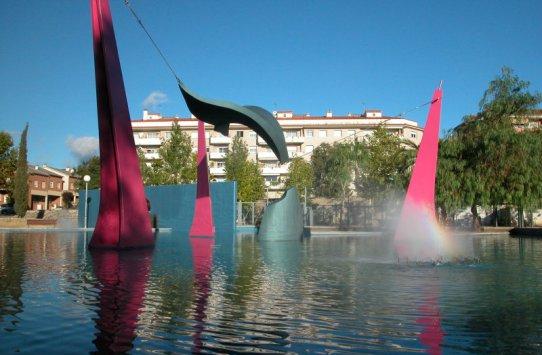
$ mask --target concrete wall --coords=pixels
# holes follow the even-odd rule
[[[149,186],[145,188],[147,197],[151,204],[151,213],[158,215],[158,226],[163,227],[172,228],[176,231],[183,233],[188,232],[192,223],[196,188],[195,184]],[[211,193],[214,222],[217,234],[229,235],[233,235],[235,230],[236,212],[236,183],[227,181],[229,182],[215,182],[211,183]],[[94,227],[97,218],[99,203],[99,190],[95,189],[88,191],[88,196],[91,200],[88,209],[88,227]],[[81,190],[79,193],[81,203],[79,205],[79,218],[78,223],[80,227],[83,227],[84,221],[84,207],[85,191]]]

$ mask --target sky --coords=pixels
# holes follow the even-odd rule
[[[285,110],[322,116],[330,108],[336,116],[362,112],[366,109],[382,109],[385,115],[397,115],[428,101],[441,80],[445,81],[441,128],[442,133],[458,124],[464,115],[477,112],[479,102],[489,82],[497,76],[503,66],[510,66],[520,78],[531,82],[531,91],[542,91],[542,1],[377,1],[239,0],[233,1],[129,0],[184,83],[202,96],[263,107],[270,111]],[[28,159],[30,163],[63,167],[76,165],[96,149],[98,133],[89,1],[81,0],[3,0],[0,5],[0,130],[9,131],[17,142],[25,123],[29,122]],[[121,0],[110,0],[117,41],[131,117],[141,119],[143,106],[164,115],[186,117],[190,115],[172,76]],[[409,113],[406,117],[424,126],[428,106]]]

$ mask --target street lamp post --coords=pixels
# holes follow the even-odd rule
[[[269,196],[268,194],[270,183],[269,181],[265,181],[266,191],[266,206],[268,205],[269,201]]]
[[[92,178],[88,175],[83,176],[83,180],[85,181],[85,198],[84,221],[84,226],[85,230],[87,229],[88,215],[88,184],[91,179]]]

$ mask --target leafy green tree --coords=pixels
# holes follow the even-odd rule
[[[491,81],[480,102],[480,112],[475,115],[466,116],[461,124],[454,130],[454,134],[461,143],[458,158],[463,161],[461,184],[464,203],[470,206],[473,217],[473,228],[478,229],[480,225],[477,206],[493,206],[512,203],[516,205],[520,214],[520,225],[523,219],[521,215],[525,206],[536,200],[538,188],[529,188],[530,182],[521,177],[534,176],[529,170],[537,165],[526,162],[526,152],[536,153],[536,144],[532,141],[529,133],[518,131],[518,127],[526,120],[526,115],[542,101],[540,93],[533,94],[528,91],[529,83],[516,76],[510,68],[504,67],[498,77]]]
[[[152,167],[155,173],[159,176],[158,180],[163,184],[177,184],[195,182],[197,173],[196,157],[192,150],[192,146],[190,136],[186,133],[182,131],[178,122],[175,122],[172,127],[171,137],[158,149],[159,158],[153,162]]]
[[[300,195],[304,195],[306,188],[307,194],[310,194],[313,183],[313,174],[312,165],[307,161],[301,157],[297,157],[292,159],[288,168],[288,175],[285,184],[287,188],[294,187],[296,188]]]
[[[0,133],[0,189],[11,191],[13,187],[14,176],[17,166],[17,150],[13,146],[13,142],[12,138],[9,133],[2,131]]]
[[[352,195],[353,191],[352,187],[354,175],[355,160],[356,154],[354,147],[351,143],[335,143],[333,146],[325,143],[315,149],[311,158],[311,162],[313,169],[313,191],[316,196],[338,199],[341,206],[339,219],[342,227],[348,226],[349,222],[345,217],[347,216],[346,205]]]
[[[225,167],[226,179],[232,181],[237,181],[237,200],[245,202],[252,202],[263,198],[265,193],[265,182],[257,163],[253,162],[248,159],[248,150],[243,140],[239,137],[234,137],[231,147],[225,157]]]
[[[138,149],[138,154],[141,172],[144,184],[149,185],[154,185],[177,184],[195,182],[197,173],[197,160],[196,155],[192,151],[192,146],[190,136],[184,132],[176,121],[172,127],[171,137],[158,149],[158,159],[152,160],[150,166],[148,166],[142,150]]]
[[[465,162],[459,156],[461,148],[461,142],[457,137],[452,134],[448,134],[447,136],[440,140],[436,183],[436,202],[440,212],[441,221],[446,224],[450,217],[463,207],[462,192],[462,179]]]
[[[356,173],[355,183],[358,194],[372,200],[375,203],[381,203],[385,201],[399,202],[408,184],[410,177],[411,168],[415,158],[416,146],[391,133],[381,125],[374,130],[372,135],[366,140],[365,149],[366,154]]]
[[[100,160],[99,156],[94,156],[82,162],[75,168],[75,173],[80,176],[80,180],[78,182],[78,189],[85,189],[85,183],[82,178],[86,175],[89,175],[91,179],[88,184],[88,189],[96,189],[100,187]]]
[[[14,207],[16,212],[19,217],[24,217],[28,208],[28,174],[27,151],[27,143],[28,123],[27,123],[21,135],[18,152],[17,168],[16,170],[14,182],[14,191],[13,195],[15,200],[15,205]]]

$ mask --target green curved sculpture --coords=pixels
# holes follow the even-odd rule
[[[264,212],[258,233],[259,240],[268,241],[277,241],[300,240],[303,236],[304,232],[303,213],[303,208],[298,195],[297,188],[293,187],[285,191],[280,199],[268,205]]]
[[[203,98],[192,91],[179,79],[177,78],[179,88],[191,113],[199,119],[210,124],[214,125],[214,129],[224,135],[228,135],[229,127],[230,123],[240,123],[252,129],[261,137],[262,137],[276,155],[280,163],[286,163],[289,159],[283,132],[279,124],[276,119],[271,113],[260,107],[254,106],[240,106],[230,102]]]

